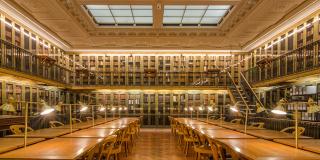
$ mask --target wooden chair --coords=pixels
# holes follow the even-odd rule
[[[178,137],[178,144],[181,145],[182,144],[183,134],[184,136],[183,129],[183,125],[179,123],[177,123],[176,130],[176,134]]]
[[[213,139],[209,138],[207,138],[207,140],[211,149],[213,157],[213,160],[219,160],[221,159],[224,160],[226,159],[223,153],[222,154],[222,149],[220,145],[216,144]],[[219,159],[219,156],[220,157],[222,158]]]
[[[25,129],[25,125],[12,125],[9,127],[12,133],[15,134],[20,134],[24,133]],[[27,127],[27,132],[33,131],[34,130],[30,127]]]
[[[111,153],[112,150],[115,146],[115,144],[117,140],[117,135],[110,135],[112,136],[108,136],[102,143],[100,151],[101,149],[101,151],[98,159],[101,160],[104,155],[105,159],[105,160],[109,160]]]
[[[97,153],[99,153],[100,145],[99,144],[90,149],[82,159],[87,160],[94,160],[98,158],[99,154]]]
[[[126,155],[127,158],[130,149],[129,144],[132,143],[133,143],[131,139],[131,134],[128,133],[132,132],[131,130],[132,124],[128,124],[130,125],[125,129],[125,134],[122,140],[122,142],[124,145],[124,151]]]
[[[81,120],[76,118],[72,118],[72,122],[73,124],[78,123],[82,123],[82,121]]]
[[[263,122],[253,122],[253,124],[252,122],[250,126],[256,127],[259,128],[264,128],[264,124],[266,123]]]
[[[176,133],[175,134],[176,126],[176,125],[173,117],[169,116],[170,124],[171,132],[174,136]]]
[[[229,122],[233,123],[240,124],[242,120],[240,119],[234,119]]]
[[[201,160],[201,156],[205,156],[208,157],[212,155],[213,155],[211,148],[208,143],[207,145],[205,142],[206,138],[200,133],[196,131],[192,132],[195,133],[195,138],[198,139],[194,141],[193,149],[196,154],[196,160]]]
[[[64,124],[58,121],[51,121],[49,122],[50,128],[60,127],[58,126],[64,126]]]
[[[184,133],[183,137],[184,143],[185,141],[184,148],[184,152],[187,157],[190,145],[193,145],[196,140],[197,142],[196,136],[195,138],[193,132],[192,128],[186,127],[184,127],[183,132]]]
[[[293,131],[291,132],[294,136],[296,132],[295,127],[288,127],[283,129],[279,132],[284,132],[288,133],[288,131]],[[305,129],[304,127],[298,127],[298,135],[300,135],[304,133]]]
[[[86,119],[86,121],[92,121],[93,119],[93,117],[85,117]]]
[[[122,147],[124,139],[124,137],[126,134],[126,129],[120,129],[122,130],[118,130],[116,133],[117,137],[116,143],[115,141],[114,146],[111,150],[109,155],[111,156],[112,155],[114,156],[114,160],[118,160],[119,156],[119,155],[122,151]]]

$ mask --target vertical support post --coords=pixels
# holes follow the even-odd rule
[[[94,105],[91,106],[92,112],[92,122],[93,128],[95,126],[95,122],[94,113]]]
[[[73,105],[69,104],[69,114],[70,118],[69,122],[70,126],[70,131],[72,134],[72,129],[73,131],[72,126],[72,106]]]
[[[105,108],[105,123],[107,120],[107,108]]]
[[[25,122],[24,137],[24,146],[26,149],[27,143],[27,135],[28,121],[28,103],[25,103]]]
[[[248,108],[246,109],[245,122],[245,135],[247,133],[247,129],[248,115]]]
[[[298,148],[298,109],[296,104],[294,105],[295,109],[295,147]]]

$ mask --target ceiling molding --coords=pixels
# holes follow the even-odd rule
[[[36,32],[38,35],[52,43],[58,47],[64,50],[68,50],[72,47],[61,40],[62,39],[57,38],[57,36],[53,35],[46,30],[41,26],[32,20],[30,19],[20,12],[15,8],[13,6],[2,0],[0,2],[0,11],[15,19],[17,22],[21,23],[27,27],[34,32]]]
[[[283,32],[294,25],[306,18],[315,12],[319,10],[320,6],[320,0],[317,0],[295,14],[290,18],[281,23],[277,26],[272,29],[265,34],[257,38],[257,39],[243,47],[242,50],[246,52],[249,52],[258,47],[266,42],[271,40],[274,37]]]
[[[86,53],[90,52],[101,53],[103,54],[103,52],[171,52],[186,53],[190,52],[201,53],[235,53],[244,52],[241,50],[173,50],[159,50],[153,49],[147,50],[149,49],[143,50],[136,49],[124,50],[116,49],[112,50],[108,49],[71,49],[73,50],[69,50],[69,52],[77,52]]]

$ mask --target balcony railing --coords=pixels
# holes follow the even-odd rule
[[[2,40],[0,42],[1,47],[0,54],[1,58],[0,59],[0,64],[2,68],[11,69],[16,71],[25,73],[30,75],[39,77],[55,81],[66,84],[68,83],[68,79],[67,78],[69,74],[71,71],[68,70],[58,65],[46,62],[46,60],[42,58],[38,55],[36,55],[28,51],[6,41]]]
[[[70,70],[62,66],[60,66],[55,63],[55,59],[47,55],[37,55],[4,40],[0,40],[1,49],[0,50],[0,67],[20,72],[26,74],[58,82],[66,85],[83,86],[195,86],[226,87],[226,73],[198,72],[159,72],[152,70],[144,72],[114,71],[110,72],[104,71],[90,71],[85,69],[79,70]]]
[[[129,72],[125,71],[123,72],[95,72],[75,74],[71,76],[70,80],[74,85],[79,86],[92,86],[96,85],[111,86],[196,86],[194,87],[201,86],[206,86],[219,87],[226,86],[225,73],[213,74],[209,72],[157,72],[153,73],[139,72]]]
[[[309,71],[320,67],[320,50],[319,46],[320,44],[320,40],[318,40],[302,47],[296,49],[280,56],[272,59],[269,63],[251,68],[243,72],[243,73],[246,78],[250,83],[254,83],[281,77],[284,76],[305,71]]]

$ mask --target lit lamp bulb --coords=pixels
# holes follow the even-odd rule
[[[211,112],[213,111],[213,107],[208,106],[208,111]]]
[[[39,114],[42,115],[46,115],[54,111],[55,109],[51,107],[48,105],[47,104],[44,100],[40,100],[40,104],[43,108],[43,111]]]
[[[115,111],[116,109],[117,108],[113,107],[112,106],[111,111]]]
[[[79,101],[80,107],[81,105],[80,112],[83,112],[87,110],[88,108],[84,103],[80,102]]]
[[[102,112],[106,110],[106,108],[104,107],[100,107],[99,111]]]
[[[184,108],[185,111],[188,111],[188,108]]]
[[[120,108],[117,110],[122,111],[122,107],[118,107]]]
[[[192,111],[193,111],[193,107],[190,107],[189,110]]]
[[[231,106],[230,109],[234,112],[239,112],[238,108],[235,106]]]
[[[287,113],[284,108],[283,105],[288,102],[283,98],[281,99],[280,99],[276,106],[271,112],[277,114],[282,115],[286,115]]]
[[[127,110],[129,108],[125,107],[124,106],[124,110]]]
[[[203,110],[203,107],[199,107],[198,110],[201,111]]]

